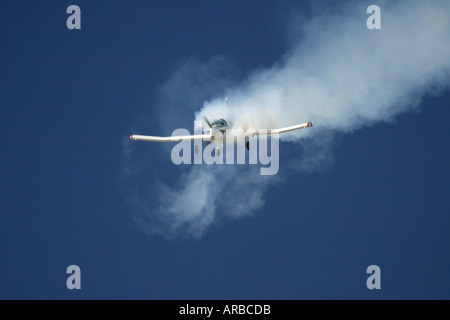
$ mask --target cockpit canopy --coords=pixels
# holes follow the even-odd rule
[[[216,120],[211,123],[211,127],[213,128],[220,127],[224,127],[226,128],[230,125],[223,119],[218,119]]]

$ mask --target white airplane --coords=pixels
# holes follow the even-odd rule
[[[231,129],[230,124],[224,119],[219,118],[214,121],[211,124],[205,116],[204,119],[209,128],[204,131],[204,134],[198,135],[176,136],[165,137],[155,136],[135,135],[131,135],[130,138],[132,140],[141,141],[164,142],[178,142],[184,140],[198,140],[207,141],[207,143],[217,142],[218,143],[225,143],[226,130]],[[280,134],[296,130],[312,127],[314,125],[310,122],[305,123],[277,129],[266,130],[264,133],[266,135],[276,134]],[[249,150],[250,148],[249,141],[247,139],[245,147]],[[220,156],[220,149],[218,146],[216,149],[216,154]],[[262,135],[257,130],[252,134],[257,135]],[[196,152],[200,151],[197,148],[195,151]]]

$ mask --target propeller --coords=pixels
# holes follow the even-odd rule
[[[211,123],[209,121],[206,117],[203,117],[203,119],[206,123],[208,126],[208,127],[212,129]]]

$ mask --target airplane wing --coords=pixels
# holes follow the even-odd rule
[[[207,134],[203,134],[205,135],[197,135],[177,136],[163,137],[153,136],[135,135],[131,135],[130,138],[131,140],[142,141],[163,142],[176,142],[184,140],[199,140],[210,141],[211,139],[211,135]]]
[[[311,127],[314,125],[310,122],[306,123],[305,123],[292,126],[288,127],[281,128],[277,129],[271,129],[267,130],[266,135],[276,134],[280,134],[306,128]],[[257,135],[262,135],[262,133],[260,133],[256,132]]]

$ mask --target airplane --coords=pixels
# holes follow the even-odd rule
[[[211,123],[205,116],[203,119],[209,128],[205,130],[204,134],[197,135],[177,136],[164,137],[156,136],[134,135],[129,136],[131,140],[140,141],[163,142],[177,142],[185,140],[199,140],[206,141],[207,145],[216,142],[221,144],[225,143],[226,131],[231,128],[231,124],[222,118],[218,118]],[[265,135],[280,134],[313,126],[314,125],[310,122],[277,129],[266,130]],[[247,137],[246,136],[245,146],[247,150],[250,150],[250,145]],[[216,147],[216,155],[220,155],[220,147]],[[199,146],[195,145],[195,153],[199,152]],[[256,131],[251,135],[260,135],[262,134]],[[228,96],[225,100],[228,106]]]
[[[222,118],[218,118],[211,123],[205,116],[203,119],[209,128],[204,131],[204,134],[197,135],[177,136],[159,137],[161,136],[132,135],[130,137],[131,140],[140,141],[163,142],[177,142],[185,140],[200,140],[207,141],[207,144],[215,142],[223,144],[225,142],[226,130],[231,129],[230,123]],[[314,126],[311,122],[286,127],[268,130],[263,134],[267,135],[276,134],[280,134],[301,129],[302,129]],[[245,146],[248,151],[250,149],[250,145],[248,139],[246,139]],[[220,148],[216,147],[216,155],[220,155]],[[260,135],[262,134],[255,131],[254,134]],[[196,147],[195,152],[199,151]]]

